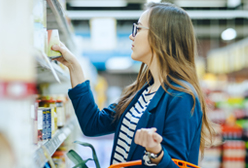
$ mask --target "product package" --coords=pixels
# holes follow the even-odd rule
[[[57,100],[56,103],[57,118],[57,126],[60,128],[64,126],[65,124],[65,111],[64,104],[62,100]]]
[[[50,139],[52,138],[51,121],[51,108],[39,107],[38,110],[38,140],[40,141]]]
[[[58,45],[60,44],[59,33],[57,29],[53,29],[51,30],[47,30],[48,34],[48,54],[47,52],[48,57],[52,59],[57,58],[62,56],[60,52],[52,50],[51,47],[54,45]]]
[[[51,123],[51,127],[52,137],[54,136],[58,128],[57,122],[58,122],[57,112],[56,105],[56,101],[51,97],[47,96],[40,102],[42,103],[40,103],[42,107],[49,108],[50,110]]]
[[[40,138],[39,136],[41,136],[41,138],[42,141],[42,127],[38,129],[38,109],[40,100],[36,100],[34,104],[35,105],[31,105],[31,112],[32,110],[31,116],[33,124],[32,123],[33,127],[33,142],[34,144],[38,144],[38,140],[40,140],[39,138]],[[40,132],[40,135],[37,134]]]
[[[38,131],[37,129],[38,133],[38,139],[39,141],[46,140],[47,138],[47,131],[46,116],[46,108],[43,108],[39,107],[37,117],[38,124],[37,127]]]
[[[51,128],[52,123],[52,119],[51,114],[52,116],[51,112],[52,114],[51,110],[52,112],[51,108],[47,108],[46,111],[46,124],[47,128],[46,126],[47,132],[46,137],[48,140],[52,138],[52,126]]]

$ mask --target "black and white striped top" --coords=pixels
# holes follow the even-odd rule
[[[120,163],[122,162],[126,162],[130,148],[132,142],[134,137],[134,132],[139,121],[143,113],[146,109],[148,105],[153,97],[155,93],[156,92],[150,93],[147,92],[151,89],[150,88],[149,86],[141,95],[138,100],[131,108],[126,114],[124,118],[123,119],[118,138],[116,148],[114,153],[113,158],[112,164]]]

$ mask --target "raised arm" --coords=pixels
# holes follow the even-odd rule
[[[55,45],[52,48],[53,50],[61,52],[62,56],[63,57],[61,57],[54,59],[60,62],[66,66],[67,66],[70,72],[70,76],[72,88],[73,88],[79,84],[84,82],[85,80],[84,74],[82,68],[75,57],[62,42],[61,42],[59,46]]]
[[[55,59],[63,64],[69,68],[71,81],[72,89],[69,90],[69,96],[71,100],[77,117],[81,128],[83,132],[86,136],[96,136],[108,134],[114,132],[116,128],[116,123],[113,122],[113,117],[115,113],[114,106],[115,105],[111,105],[107,108],[102,109],[104,110],[99,110],[97,105],[94,100],[93,95],[90,88],[90,82],[85,79],[82,68],[81,67],[77,60],[74,56],[62,42],[59,46],[53,46],[52,50],[61,51],[62,57]]]
[[[86,136],[97,136],[104,135],[112,133],[116,130],[117,121],[113,122],[114,117],[115,113],[115,109],[114,111],[115,106],[116,105],[112,104],[108,107],[103,109],[104,110],[99,110],[94,100],[93,95],[91,91],[89,82],[88,80],[83,83],[78,85],[69,91],[69,96],[72,101],[78,120],[80,125],[83,132]]]

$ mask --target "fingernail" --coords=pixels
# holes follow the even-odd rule
[[[57,49],[59,47],[57,45],[53,45],[52,48],[53,49]]]

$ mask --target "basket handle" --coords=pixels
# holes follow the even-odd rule
[[[133,161],[122,163],[114,164],[108,167],[109,168],[118,168],[132,166],[138,165],[142,165],[142,160],[136,160],[138,161]]]
[[[120,163],[114,164],[108,167],[109,168],[118,168],[132,166],[138,165],[142,165],[142,160],[136,160],[138,161],[133,161],[122,163]],[[179,166],[179,168],[200,168],[200,167],[188,162],[177,159],[172,159],[177,166]],[[191,167],[188,167],[189,166]]]
[[[172,159],[177,166],[179,166],[179,168],[200,168],[200,167],[188,162],[177,159]],[[191,167],[188,167],[189,166]]]

